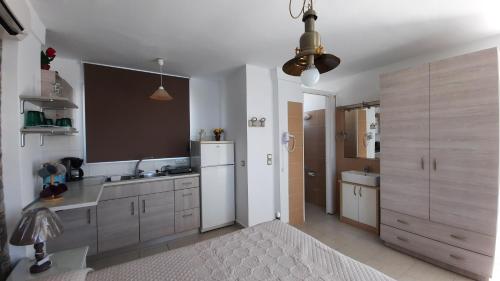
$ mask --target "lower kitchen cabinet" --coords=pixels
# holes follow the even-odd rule
[[[138,196],[131,197],[102,201],[100,201],[97,207],[98,227],[98,246],[99,252],[102,252],[135,244],[139,242],[139,223],[138,200]]]
[[[97,234],[96,211],[96,206],[91,207],[87,207],[75,209],[56,211],[57,215],[61,220],[64,228],[62,235],[58,236],[58,237],[47,242],[47,252],[51,253],[85,246],[89,247],[88,255],[95,255],[97,252]]]
[[[175,232],[175,195],[173,191],[169,192],[164,192],[138,196],[141,209],[139,217],[140,223],[140,241],[146,241],[172,234]]]

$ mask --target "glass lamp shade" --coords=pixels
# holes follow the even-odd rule
[[[317,68],[313,65],[302,72],[301,77],[301,82],[306,86],[311,87],[315,85],[319,80],[320,78],[320,74]]]
[[[45,242],[58,236],[63,233],[63,228],[62,223],[57,215],[46,207],[26,211],[17,225],[11,237],[10,244],[17,246],[23,246],[36,244]]]
[[[150,97],[150,99],[161,101],[168,101],[173,100],[173,97],[165,90],[163,86],[160,86]]]

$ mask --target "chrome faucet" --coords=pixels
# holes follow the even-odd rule
[[[134,169],[134,176],[135,178],[139,178],[139,174],[143,171],[139,169],[139,167],[140,163],[144,160],[150,159],[154,159],[154,157],[152,156],[147,156],[149,157],[144,157],[137,161],[137,162]]]
[[[365,173],[365,174],[369,173],[370,169],[370,168],[367,164],[363,169],[363,170]]]

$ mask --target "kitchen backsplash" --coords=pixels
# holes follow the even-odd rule
[[[97,176],[104,175],[108,176],[117,175],[122,175],[133,174],[135,166],[138,161],[122,161],[118,162],[87,163],[82,166],[85,176]],[[169,165],[173,167],[180,166],[190,166],[190,157],[184,157],[182,158],[154,159],[146,160],[142,161],[139,168],[145,171],[149,171],[160,170],[162,166]]]

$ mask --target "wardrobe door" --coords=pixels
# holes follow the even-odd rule
[[[430,220],[445,224],[490,235],[495,235],[497,211],[499,138],[499,93],[498,84],[499,78],[497,49],[495,48],[434,62],[430,66],[430,145],[432,168],[430,174]]]
[[[425,219],[429,219],[429,64],[392,73],[381,75],[380,79],[381,95],[381,156],[380,160],[381,166],[381,207],[387,209]]]

